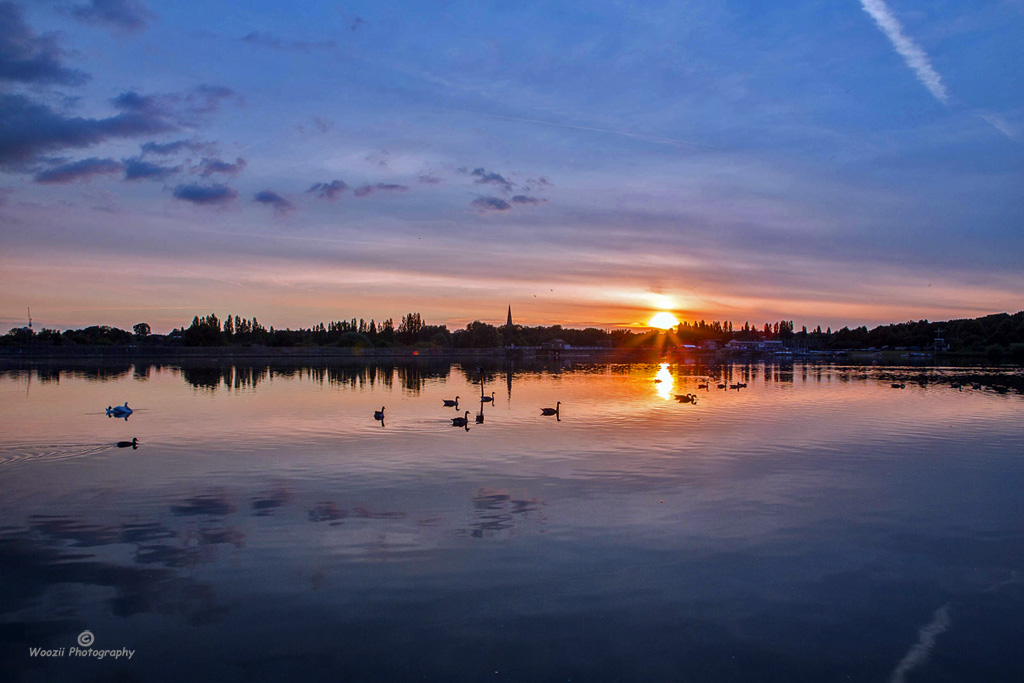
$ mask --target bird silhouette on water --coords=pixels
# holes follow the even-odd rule
[[[120,448],[128,448],[137,449],[138,445],[138,439],[135,437],[133,437],[132,441],[121,441],[117,442],[116,446]]]
[[[458,406],[459,396],[456,396],[454,400],[443,399],[443,405],[447,407],[453,407],[457,408]]]
[[[469,411],[465,411],[464,417],[459,417],[451,418],[452,422],[452,426],[461,427],[465,427],[468,431],[468,421]]]
[[[555,408],[541,408],[541,414],[549,416],[552,415],[559,415],[560,409],[560,401],[558,401]]]

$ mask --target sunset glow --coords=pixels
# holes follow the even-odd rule
[[[475,320],[502,325],[510,304],[517,324],[640,328],[652,311],[671,311],[680,319],[838,327],[971,317],[1021,308],[1023,232],[1006,228],[1019,222],[1024,91],[1007,87],[1019,61],[1019,12],[1008,4],[930,6],[926,15],[847,3],[786,7],[776,12],[725,12],[708,0],[644,10],[618,3],[494,8],[484,5],[309,1],[301,14],[270,0],[210,5],[189,0],[134,0],[87,11],[88,2],[4,2],[0,62],[35,66],[0,74],[6,86],[0,100],[0,333],[25,323],[29,306],[37,327],[130,326],[143,320],[163,334],[201,314],[254,316],[280,328],[344,319],[395,319],[416,310],[429,322],[458,329]],[[939,35],[943,26],[975,26],[977,39],[914,44],[914,65],[899,62],[913,36]]]

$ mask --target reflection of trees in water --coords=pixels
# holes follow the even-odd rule
[[[511,534],[516,524],[525,521],[544,523],[543,515],[538,514],[544,503],[539,499],[514,498],[512,494],[504,490],[481,488],[472,499],[473,509],[473,521],[469,526],[469,535],[475,538],[492,538],[505,533]]]

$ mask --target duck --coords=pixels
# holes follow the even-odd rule
[[[495,392],[492,391],[490,396],[481,396],[481,402],[493,402],[494,400]]]
[[[560,408],[560,401],[558,401],[555,408],[541,408],[541,414],[550,416],[551,415],[558,415]]]
[[[456,396],[454,400],[450,400],[446,399],[443,400],[443,405],[447,407],[458,407],[459,396]]]
[[[374,419],[380,421],[384,421],[384,414],[385,408],[383,405],[380,410],[374,412]]]
[[[468,421],[469,411],[466,411],[463,417],[452,418],[452,426],[464,427],[468,427]]]
[[[120,448],[126,448],[130,447],[133,449],[137,449],[138,443],[138,439],[133,437],[132,441],[121,441],[117,442],[116,446]]]

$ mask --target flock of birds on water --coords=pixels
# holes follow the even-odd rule
[[[484,421],[483,404],[488,403],[494,404],[495,392],[491,391],[490,397],[481,393],[481,411],[475,416],[475,424],[482,424]],[[450,418],[452,427],[463,427],[468,432],[470,421],[469,419],[470,411],[465,411],[463,416]],[[560,420],[560,402],[559,400],[554,408],[547,407],[541,409],[541,415],[546,416],[555,416]],[[454,399],[442,399],[442,403],[444,407],[454,407],[457,411],[460,398],[457,394]],[[384,424],[386,406],[382,406],[381,409],[374,412],[374,419],[380,422],[383,428]]]
[[[127,421],[134,411],[126,402],[122,405],[115,406],[107,405],[106,412],[107,417],[122,418]],[[481,385],[481,411],[476,415],[475,422],[481,425],[484,421],[483,404],[494,402],[495,392],[491,392],[490,396],[484,395]],[[465,411],[463,416],[451,418],[451,426],[464,428],[469,431],[469,419],[470,411]],[[674,399],[681,403],[697,405],[698,395],[691,393],[674,394]],[[747,388],[748,384],[744,382],[718,383],[717,388],[721,390],[739,390]],[[554,416],[560,420],[560,400],[554,408],[546,407],[541,409],[541,416]],[[136,437],[129,441],[118,441],[116,447],[137,449],[139,441]],[[443,406],[457,409],[460,396],[456,395],[454,399],[442,399]],[[382,406],[380,410],[375,410],[373,418],[384,426],[385,412],[386,407]],[[697,389],[710,391],[711,381],[698,381]],[[890,386],[894,389],[904,389],[907,385],[903,382],[893,382]],[[953,381],[951,388],[962,391],[964,384]],[[981,383],[972,383],[971,388],[977,390],[982,388]],[[663,379],[655,378],[654,383],[661,383]]]

